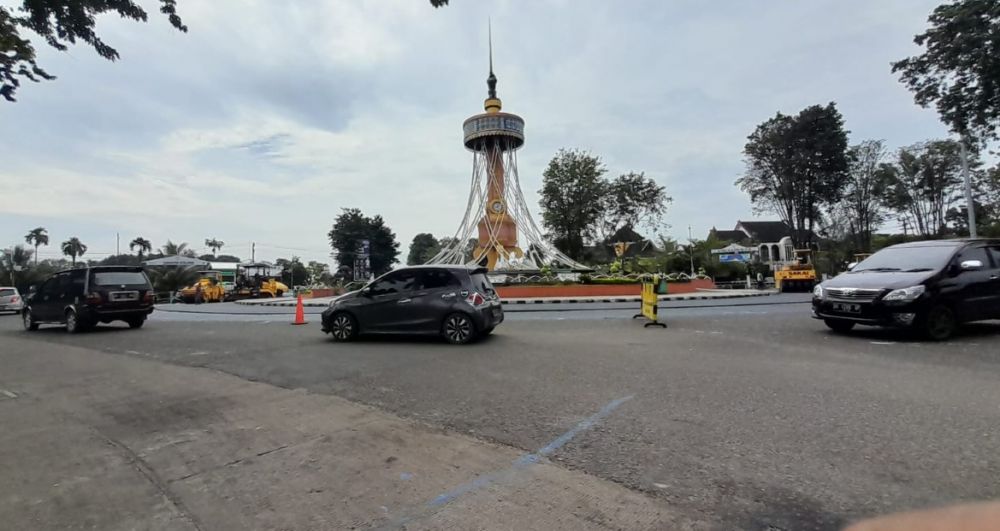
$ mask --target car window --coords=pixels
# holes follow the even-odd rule
[[[859,263],[851,272],[871,271],[928,270],[938,270],[947,265],[957,247],[949,245],[928,245],[924,246],[903,246],[889,247],[879,251]]]
[[[420,281],[417,289],[439,289],[454,286],[459,286],[460,282],[450,271],[444,270],[427,270],[420,273]]]
[[[375,282],[371,287],[371,295],[383,295],[406,292],[415,289],[417,276],[415,271],[399,271],[390,274]]]
[[[144,286],[147,282],[146,276],[140,271],[106,271],[104,272],[95,272],[93,276],[93,283],[97,286]]]
[[[6,297],[15,295],[16,293],[14,289],[0,289],[0,297]]]
[[[957,257],[955,263],[960,264],[963,262],[971,260],[977,260],[981,262],[984,268],[991,268],[990,259],[985,248],[981,247],[972,247],[961,251]]]
[[[993,264],[993,269],[1000,269],[1000,245],[996,246],[992,246],[988,248],[988,251],[991,256]]]
[[[495,295],[496,293],[492,284],[485,273],[479,272],[471,274],[472,284],[475,290],[485,295]]]

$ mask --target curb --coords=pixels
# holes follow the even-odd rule
[[[631,297],[578,298],[570,299],[510,299],[501,301],[503,305],[550,304],[576,304],[599,303],[636,303],[641,302],[641,296]],[[766,292],[754,293],[727,294],[710,296],[706,295],[683,295],[679,296],[669,295],[658,296],[658,301],[674,301],[707,300],[742,298],[769,296],[775,293],[768,291]],[[251,306],[286,307],[295,307],[295,301],[253,302],[236,301],[236,304]],[[303,304],[307,307],[327,307],[328,303],[311,303],[304,299]]]

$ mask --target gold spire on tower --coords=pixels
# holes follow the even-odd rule
[[[489,76],[487,80],[488,90],[488,97],[484,103],[484,108],[487,113],[492,114],[499,112],[502,106],[502,101],[496,96],[496,89],[497,79],[493,71],[492,44],[491,22],[489,22]]]

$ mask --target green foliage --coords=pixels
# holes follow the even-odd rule
[[[621,175],[607,184],[603,200],[604,218],[603,222],[606,233],[612,233],[625,229],[633,230],[635,227],[644,226],[656,231],[660,226],[668,204],[672,202],[672,198],[666,195],[666,188],[657,184],[655,180],[645,177],[644,173],[631,172]]]
[[[919,235],[926,237],[938,237],[944,233],[947,211],[958,198],[962,183],[960,149],[958,142],[949,140],[940,140],[909,146],[900,150],[896,161],[890,164],[883,165],[885,197],[886,204]],[[972,166],[979,164],[973,160]]]
[[[385,223],[381,216],[368,217],[363,215],[359,208],[345,208],[337,218],[328,235],[332,247],[337,257],[338,264],[343,268],[353,271],[355,261],[361,249],[362,240],[370,240],[370,262],[372,273],[377,276],[387,272],[393,264],[398,263],[399,245],[395,235]]]
[[[595,237],[597,225],[603,214],[604,199],[607,192],[607,183],[603,177],[607,170],[599,158],[583,151],[561,149],[550,162],[543,174],[543,184],[540,192],[543,223],[553,238],[555,245],[575,260],[582,259],[585,240]]]
[[[836,221],[839,226],[836,231],[841,233],[839,238],[849,240],[853,248],[860,252],[870,252],[873,231],[886,221],[886,198],[884,192],[886,185],[886,174],[883,165],[888,155],[882,140],[867,140],[848,148],[849,167],[843,199],[834,206],[829,218],[831,222]]]
[[[735,182],[750,197],[757,212],[773,212],[795,229],[793,236],[796,245],[803,248],[812,242],[812,234],[821,216],[821,208],[835,204],[839,200],[845,185],[848,167],[847,146],[847,133],[844,129],[843,119],[833,102],[824,107],[816,105],[804,109],[797,116],[788,116],[781,113],[759,125],[749,137],[744,150],[747,168],[745,174]]]
[[[96,265],[135,265],[133,266],[141,265],[142,257],[137,255],[123,254],[118,255],[111,255],[97,262]]]
[[[168,268],[158,268],[147,270],[156,292],[165,292],[172,293],[177,291],[194,283],[199,277],[196,269],[190,268],[166,267]]]
[[[120,58],[117,50],[103,41],[95,32],[96,19],[104,13],[116,13],[122,18],[144,22],[148,19],[146,11],[132,0],[24,0],[18,12],[5,6],[0,6],[0,59],[0,95],[12,103],[21,78],[36,82],[40,79],[55,79],[37,65],[35,49],[29,40],[21,36],[21,29],[35,33],[55,49],[65,52],[69,45],[81,42],[88,44],[103,58],[114,61]],[[187,28],[176,13],[176,0],[160,0],[160,11],[167,16],[172,26],[186,33]]]
[[[331,286],[335,283],[327,264],[315,261],[309,261],[306,267],[309,271],[311,281],[313,285]]]
[[[141,259],[144,254],[148,254],[152,249],[152,245],[150,241],[140,236],[138,236],[129,243],[129,248],[132,252],[138,249],[138,255]]]
[[[25,237],[25,242],[33,246],[35,258],[35,263],[37,266],[38,256],[37,250],[39,246],[42,245],[48,246],[49,242],[47,231],[44,227],[38,227],[28,232]]]
[[[239,263],[242,261],[239,257],[232,255],[226,255],[218,255],[213,257],[212,262],[231,263]]]
[[[181,256],[194,258],[198,256],[196,254],[193,250],[189,249],[187,243],[174,243],[170,240],[168,240],[161,248],[161,253],[165,256]]]
[[[75,266],[76,262],[76,258],[85,254],[87,250],[87,246],[80,241],[77,237],[73,237],[68,240],[63,242],[61,245],[61,250],[63,254],[70,257],[72,261],[72,265]]]
[[[280,281],[291,288],[301,285],[309,285],[311,282],[311,272],[301,261],[298,256],[294,256],[290,259],[278,258],[274,263],[281,268]]]
[[[901,73],[901,81],[913,92],[916,103],[924,107],[935,105],[943,121],[956,133],[977,139],[981,142],[997,138],[997,126],[1000,122],[1000,17],[1000,4],[995,0],[959,0],[939,5],[928,18],[930,28],[915,37],[914,42],[925,49],[921,55],[907,58],[892,64],[892,71]]]
[[[464,262],[468,262],[472,260],[474,251],[478,245],[478,238],[470,238],[465,244],[463,250]],[[452,237],[444,237],[439,240],[439,245],[440,249],[446,249],[451,247],[456,244],[456,239]]]
[[[218,240],[214,238],[206,239],[204,242],[206,247],[212,250],[213,255],[217,254],[218,252],[225,244],[223,241]]]
[[[425,264],[439,252],[441,248],[439,241],[431,234],[427,233],[419,233],[413,239],[410,245],[407,260],[407,265],[418,265]]]

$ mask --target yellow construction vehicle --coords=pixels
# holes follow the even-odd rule
[[[813,251],[808,249],[798,249],[794,251],[796,259],[795,263],[786,263],[774,272],[775,286],[781,292],[801,291],[808,292],[812,290],[816,283],[818,277],[814,266],[812,262],[812,255]]]
[[[269,298],[280,297],[290,290],[287,286],[268,273],[272,266],[262,263],[239,265],[237,269],[235,288],[227,294],[226,300],[236,300],[252,298]]]
[[[226,296],[226,291],[222,284],[221,272],[217,271],[199,271],[199,279],[193,284],[180,290],[180,296],[183,301],[189,303],[212,302],[222,302]]]

